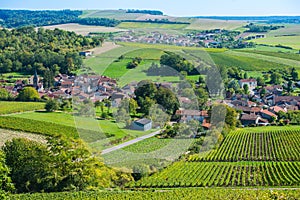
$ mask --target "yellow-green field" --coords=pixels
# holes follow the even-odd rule
[[[295,49],[300,49],[300,35],[296,35],[298,36],[287,36],[269,37],[252,40],[254,42],[259,44],[276,45],[282,45],[294,48]]]
[[[189,25],[185,24],[170,24],[154,23],[150,23],[132,22],[123,22],[117,26],[119,27],[117,28],[122,28],[127,29],[134,28],[132,29],[141,28],[158,29],[183,29],[187,27]]]

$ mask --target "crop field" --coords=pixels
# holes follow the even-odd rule
[[[228,54],[224,53],[210,53],[210,55],[214,62],[219,66],[223,66],[227,68],[231,67],[235,67],[240,68],[246,71],[262,71],[277,68],[275,67],[281,68],[287,66],[285,65],[270,61],[262,60],[250,57],[245,56]]]
[[[249,189],[248,190],[242,189],[226,189],[218,188],[214,189],[208,188],[182,188],[178,189],[157,190],[151,189],[152,190],[135,191],[101,191],[79,192],[46,193],[10,195],[10,200],[53,200],[51,199],[60,200],[97,200],[101,199],[106,200],[121,200],[125,199],[144,200],[172,200],[176,199],[185,200],[205,200],[209,199],[212,200],[235,199],[252,199],[261,200],[284,199],[300,199],[300,194],[299,189],[285,189],[287,190],[279,189],[257,189],[253,190]]]
[[[300,182],[300,159],[299,155],[300,149],[299,142],[300,126],[293,126],[289,127],[269,127],[247,128],[231,132],[221,144],[219,148],[208,153],[202,154],[197,154],[190,156],[187,160],[177,161],[160,172],[144,178],[137,182],[131,183],[127,187],[149,188],[154,187],[227,187],[246,186],[250,187],[255,186],[299,186]]]
[[[85,35],[85,36],[89,34],[91,32],[100,32],[105,33],[116,32],[125,31],[127,30],[117,28],[115,27],[94,26],[88,25],[82,25],[74,23],[69,23],[71,24],[64,24],[48,26],[46,26],[42,27],[45,29],[54,30],[55,28],[62,29],[62,30],[74,32],[78,34]]]
[[[48,135],[60,133],[69,136],[73,135],[75,137],[79,137],[90,144],[91,147],[97,150],[102,150],[105,146],[109,146],[108,143],[114,140],[131,139],[153,132],[153,130],[143,132],[127,129],[124,128],[124,125],[116,123],[111,120],[98,120],[91,118],[81,117],[77,116],[73,116],[72,114],[56,112],[52,113],[44,112],[33,112],[31,113],[25,113],[13,115],[10,119],[3,119],[3,124],[1,124],[1,117],[0,120],[0,127],[29,132]],[[5,124],[5,122],[10,123],[10,122],[6,120],[13,120],[14,118],[17,122],[21,124],[25,124],[23,128],[22,125],[18,126],[18,124]],[[35,127],[33,123],[40,124],[40,127]],[[62,131],[59,129],[64,129]]]
[[[45,103],[29,102],[14,102],[4,101],[0,101],[0,114],[8,114],[21,112],[30,111],[39,110],[43,110],[45,105]]]
[[[138,29],[142,28],[153,29],[183,29],[187,27],[189,25],[187,24],[172,24],[154,23],[150,23],[132,22],[123,22],[117,26],[119,27],[117,28],[130,29]]]
[[[33,141],[45,143],[46,141],[44,136],[30,133],[23,132],[17,131],[8,130],[4,129],[0,129],[0,148],[4,145],[6,141],[12,140],[14,138],[26,138]]]
[[[267,35],[267,37],[281,36],[294,35],[300,35],[300,25],[298,24],[284,24],[285,28],[281,28],[276,30],[270,31]]]
[[[248,130],[240,130],[232,132],[228,135],[222,143],[218,150],[212,152],[206,157],[199,160],[212,161],[278,161],[300,161],[300,137],[299,139],[300,131],[300,127],[294,128],[290,128],[288,127],[281,130],[254,130],[251,132]],[[285,147],[288,143],[289,148]],[[199,159],[190,159],[194,161]]]
[[[258,44],[259,44],[276,45],[282,45],[294,48],[299,50],[300,49],[300,45],[299,40],[300,42],[300,36],[299,35],[295,36],[287,36],[269,37],[252,40],[250,40]]]
[[[267,51],[251,50],[244,50],[246,49],[239,51],[240,52],[247,52],[253,54],[257,54],[269,56],[280,58],[282,58],[292,60],[300,61],[300,54],[284,52],[275,52]],[[295,64],[297,64],[296,62]]]
[[[261,45],[257,44],[254,48],[249,48],[239,49],[239,51],[259,51],[272,52],[276,52],[293,53],[297,53],[300,52],[294,49],[287,49],[279,47],[269,46],[265,45]]]
[[[243,162],[237,163],[231,162],[203,162],[199,163],[195,162],[177,162],[172,165],[161,172],[145,178],[128,186],[131,187],[212,187],[216,187],[253,186],[298,186],[300,183],[300,162]]]
[[[91,17],[95,18],[99,17],[100,18],[111,18],[119,20],[134,20],[144,15],[145,14],[139,13],[126,13],[126,11],[124,10],[87,10],[83,12],[83,14],[79,17],[84,18]]]
[[[84,60],[84,65],[87,67],[91,68],[95,73],[99,74],[103,74],[103,73],[107,68],[107,67],[120,57],[120,56],[137,49],[134,47],[126,47],[122,46],[109,51],[103,53],[91,58],[87,59]]]
[[[203,30],[220,29],[233,30],[238,29],[247,24],[247,23],[242,21],[238,21],[228,20],[229,21],[222,20],[204,19],[198,19],[194,18],[196,19],[191,19],[188,21],[192,23],[187,28],[187,29],[198,30]]]

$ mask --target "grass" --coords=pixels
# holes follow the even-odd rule
[[[43,122],[60,125],[62,126],[75,128],[75,131],[78,132],[80,138],[87,142],[91,143],[91,147],[93,147],[99,150],[104,148],[104,145],[114,140],[126,138],[129,139],[137,137],[153,132],[152,130],[145,132],[138,131],[127,129],[125,129],[123,124],[119,124],[112,120],[97,120],[93,118],[90,118],[75,116],[67,113],[57,112],[50,113],[46,112],[34,112],[32,113],[25,113],[13,115],[13,117],[24,119],[37,120]]]
[[[9,130],[5,129],[0,129],[0,148],[4,145],[6,141],[9,141],[13,139],[14,138],[25,138],[33,141],[45,143],[46,142],[45,137],[40,135],[29,133],[18,131]]]
[[[159,139],[155,137],[154,137],[147,139],[129,146],[125,147],[123,150],[135,153],[148,153],[154,151],[155,151],[164,147],[170,143],[171,139]]]
[[[155,23],[151,23],[133,22],[123,22],[117,26],[119,27],[117,28],[132,29],[138,29],[142,28],[153,29],[183,29],[187,27],[189,25],[185,24],[171,24]]]
[[[143,16],[145,14],[135,13],[126,13],[126,11],[124,10],[85,10],[81,16],[79,17],[84,18],[90,17],[95,18],[111,18],[119,20],[134,20],[138,18],[139,17]]]
[[[258,44],[259,44],[276,45],[282,45],[294,48],[299,50],[300,48],[300,42],[299,44],[300,39],[300,35],[296,35],[298,36],[285,36],[273,37],[269,37],[252,40],[250,40]]]
[[[284,24],[285,28],[283,28],[271,31],[267,34],[267,37],[281,36],[288,35],[300,35],[300,25],[298,24]]]
[[[251,50],[243,50],[238,52],[244,52],[254,54],[258,54],[263,55],[270,56],[278,58],[282,58],[292,60],[300,61],[300,54],[291,53],[285,52],[277,52],[267,51]],[[295,64],[297,64],[296,62]]]
[[[242,21],[224,20],[203,19],[202,19],[198,19],[194,18],[189,20],[190,23],[192,24],[188,26],[187,29],[200,30],[204,30],[219,29],[234,30],[239,29],[243,26],[247,24],[247,23]]]
[[[8,114],[21,112],[30,111],[39,110],[44,109],[45,103],[35,102],[16,102],[4,101],[0,101],[0,114]]]
[[[299,51],[292,49],[288,49],[277,47],[265,45],[258,44],[253,48],[249,48],[239,49],[239,51],[261,51],[276,52],[293,53],[298,53]]]

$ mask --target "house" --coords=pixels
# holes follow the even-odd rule
[[[132,129],[134,130],[147,131],[152,129],[152,121],[149,119],[144,118],[142,119],[137,120],[133,122],[132,121],[131,128]]]
[[[279,106],[272,106],[274,107],[270,107],[269,110],[271,112],[275,114],[278,114],[280,111],[286,113],[287,111],[287,109],[285,108],[283,108]]]
[[[253,113],[250,114],[243,114],[241,118],[240,119],[240,120],[242,124],[242,125],[247,126],[251,125],[255,124],[254,125],[258,124],[261,118],[259,118],[261,117]]]
[[[261,110],[261,112],[260,113],[263,118],[270,120],[272,120],[272,118],[273,118],[277,119],[277,115],[267,110]]]
[[[257,83],[256,79],[241,79],[240,81],[239,79],[239,84],[242,89],[244,86],[244,85],[248,85],[249,89],[249,90],[253,90],[257,87]]]
[[[83,52],[79,52],[80,57],[81,56],[86,56],[84,57],[91,56],[92,56],[93,52],[91,51],[81,51]]]
[[[189,121],[194,120],[200,121],[201,119],[201,111],[197,110],[177,110],[176,113],[176,115],[180,116],[181,120],[181,121],[185,122]]]
[[[116,92],[117,93],[113,93],[111,96],[112,107],[118,107],[123,99],[127,98],[128,97],[127,95],[122,93]]]

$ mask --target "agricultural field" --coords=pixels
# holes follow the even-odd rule
[[[294,127],[286,127],[281,130],[280,129],[276,130],[272,128],[266,128],[266,130],[261,129],[253,130],[249,129],[234,131],[229,134],[222,143],[218,150],[212,152],[206,157],[199,160],[212,161],[278,161],[300,161],[300,137],[299,139],[300,131],[300,126]],[[291,148],[285,148],[287,143]],[[191,161],[198,161],[192,158]]]
[[[285,28],[282,28],[275,30],[270,31],[267,35],[267,37],[285,36],[290,35],[300,35],[300,25],[298,24],[284,24]]]
[[[248,23],[246,22],[241,21],[225,20],[219,20],[207,19],[203,19],[189,18],[189,22],[192,23],[185,29],[200,30],[204,30],[219,29],[234,30],[239,29]]]
[[[71,114],[59,112],[50,113],[46,112],[33,112],[31,113],[25,113],[13,115],[12,119],[21,124],[26,124],[23,126],[17,126],[17,124],[6,125],[4,119],[4,124],[1,124],[1,117],[0,120],[0,127],[5,128],[16,130],[21,130],[29,132],[48,135],[60,133],[69,136],[78,137],[89,143],[91,147],[97,150],[101,150],[107,146],[110,146],[111,141],[119,141],[132,139],[153,132],[154,130],[143,132],[127,129],[125,129],[123,124],[119,124],[114,121],[110,120],[97,120],[92,118],[88,118],[76,116],[74,116]],[[33,123],[40,124],[42,127],[34,127]],[[10,118],[6,119],[6,120],[10,120]],[[64,129],[63,131],[59,129]]]
[[[156,190],[152,189],[151,190],[135,191],[102,191],[80,192],[48,193],[27,194],[11,195],[9,199],[13,200],[50,200],[54,199],[59,200],[97,200],[101,199],[106,200],[119,200],[124,199],[147,200],[172,200],[176,199],[181,200],[203,200],[212,199],[216,200],[229,199],[254,199],[261,200],[284,199],[300,199],[300,193],[298,189],[289,189],[285,190],[279,189],[257,189],[253,190],[237,189],[224,189],[218,188],[214,189],[208,188],[181,188],[179,189]]]
[[[256,43],[259,44],[274,45],[282,45],[286,46],[291,47],[298,50],[300,49],[300,45],[299,40],[300,42],[300,36],[298,35],[296,36],[287,36],[269,37],[252,40],[251,41]]]
[[[30,111],[40,110],[44,110],[45,103],[35,102],[16,102],[4,101],[0,101],[0,115],[7,114],[23,112]]]
[[[44,136],[30,133],[23,132],[19,131],[15,131],[4,129],[0,129],[0,148],[4,145],[6,141],[12,140],[14,138],[26,138],[30,140],[42,143],[45,143],[46,141],[45,137]]]
[[[139,29],[143,28],[152,29],[183,29],[187,27],[189,25],[185,24],[170,24],[154,23],[150,23],[132,22],[123,22],[117,26],[119,27],[117,28],[130,29]]]
[[[249,50],[243,49],[245,50],[241,50],[238,52],[245,52],[253,54],[257,54],[269,56],[280,58],[288,59],[291,60],[300,61],[300,54],[284,52],[274,52],[270,51],[254,50]],[[295,65],[298,64],[300,63],[295,63]]]
[[[177,162],[168,167],[161,172],[145,178],[137,182],[130,184],[129,187],[173,187],[221,187],[250,186],[298,186],[300,183],[300,162],[241,162],[237,163],[233,162]]]
[[[300,156],[299,158],[300,145],[299,136],[300,126],[292,126],[290,127],[269,127],[247,128],[231,132],[221,144],[219,148],[208,153],[195,154],[188,157],[187,160],[182,160],[174,163],[160,172],[144,178],[137,182],[130,183],[128,187],[148,188],[153,187],[228,187],[245,186],[249,187],[266,186],[299,186],[300,182]],[[287,144],[291,148],[286,148]]]
[[[71,24],[63,24],[48,26],[46,26],[42,27],[45,29],[54,30],[55,28],[62,29],[62,30],[74,32],[78,34],[86,36],[89,35],[90,32],[95,32],[110,33],[117,32],[126,31],[125,29],[121,29],[114,27],[95,26],[87,25],[82,25],[74,23],[69,23]]]

